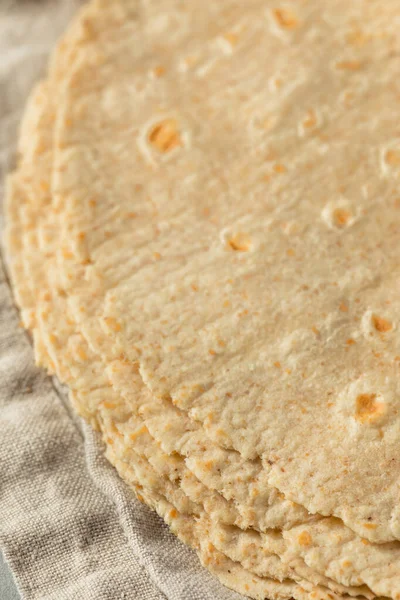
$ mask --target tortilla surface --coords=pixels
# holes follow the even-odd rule
[[[21,166],[11,182],[8,201],[9,217],[9,243],[13,250],[18,250],[17,260],[12,263],[14,279],[24,313],[33,328],[37,355],[51,369],[55,367],[47,353],[47,348],[37,327],[36,319],[43,308],[42,297],[49,298],[52,291],[46,288],[46,272],[54,255],[54,232],[50,226],[51,212],[43,209],[48,208],[47,183],[51,174],[47,172],[51,158],[51,126],[54,121],[52,103],[48,97],[48,84],[41,84],[29,104],[20,139],[29,138],[31,146],[26,154],[22,151]],[[202,559],[212,571],[217,571],[221,579],[230,587],[247,592],[251,589],[254,597],[266,596],[281,598],[295,596],[304,597],[303,590],[287,582],[281,585],[265,578],[261,580],[220,554],[201,534],[198,525],[192,524],[193,532],[189,533],[191,520],[177,512],[175,505],[184,513],[199,515],[200,508],[194,505],[178,490],[152,475],[151,467],[133,451],[129,450],[129,467],[119,458],[128,451],[114,442],[116,427],[108,412],[113,415],[111,403],[104,402],[101,419],[103,435],[109,446],[110,459],[124,475],[130,484],[141,490],[139,495],[168,521],[179,536],[187,543],[197,548]],[[46,334],[54,342],[56,327]],[[52,309],[61,324],[63,311],[57,316],[56,305]],[[285,573],[290,571],[280,570],[280,580],[285,579]],[[171,507],[160,492],[175,503]],[[271,560],[279,563],[279,558],[271,554]],[[106,389],[106,399],[111,396]],[[68,369],[74,365],[70,360]],[[75,375],[79,367],[75,366]],[[325,591],[321,597],[326,597]]]
[[[272,598],[305,597],[305,590],[286,579],[286,575],[291,574],[291,569],[284,565],[280,566],[280,559],[272,553],[263,555],[264,564],[257,569],[262,573],[261,577],[254,574],[254,567],[248,559],[251,570],[247,571],[236,560],[232,562],[226,554],[221,554],[204,533],[210,527],[209,520],[200,507],[193,504],[177,488],[158,476],[146,462],[132,448],[135,437],[131,432],[129,439],[129,450],[125,441],[119,441],[115,421],[116,405],[110,401],[111,392],[107,389],[103,405],[98,408],[102,434],[108,446],[107,456],[128,483],[136,490],[138,497],[144,500],[168,522],[175,533],[186,543],[196,548],[203,563],[228,586],[258,598],[264,598],[266,594]],[[53,239],[46,238],[47,213],[43,211],[43,205],[36,206],[24,206],[28,199],[17,195],[19,179],[29,188],[31,183],[28,169],[23,168],[15,177],[14,198],[10,197],[13,206],[20,209],[21,224],[16,214],[11,217],[15,236],[17,227],[22,227],[21,233],[26,236],[24,253],[20,255],[25,263],[24,269],[19,274],[14,263],[14,277],[21,289],[29,282],[33,290],[41,289],[41,296],[51,294],[46,287],[45,275],[49,260],[54,257]],[[32,102],[37,106],[39,121],[41,115],[47,123],[48,107],[46,103],[46,86],[42,84]],[[298,577],[302,585],[318,598],[327,598],[329,592],[315,588]],[[35,230],[37,237],[33,237],[31,227],[24,233],[22,224],[28,215],[36,217]],[[216,540],[220,548],[224,548],[237,557],[239,553],[234,544],[225,545],[221,533]],[[281,583],[266,578],[264,574],[266,570],[276,572]],[[46,241],[41,257],[34,254],[35,249],[40,248],[39,240]],[[60,324],[64,311],[57,312],[55,303],[52,311]],[[34,176],[45,175],[33,161]],[[43,194],[38,196],[33,193],[28,197],[33,202],[43,199]],[[190,515],[202,516],[201,520],[196,523]],[[45,363],[52,360],[43,352],[42,356]],[[35,342],[39,343],[40,333],[36,330]],[[37,311],[43,310],[43,306],[39,299]],[[62,364],[62,352],[59,350],[58,362]],[[92,364],[91,377],[92,381],[96,364]],[[55,336],[47,330],[45,339]],[[135,422],[135,413],[130,413],[131,421]],[[41,137],[43,142],[48,134],[44,132]],[[75,378],[80,365],[75,365]],[[73,361],[69,360],[69,368],[73,367]],[[55,325],[50,332],[58,331]],[[35,257],[35,262],[31,262],[29,257]],[[134,431],[135,427],[132,423],[130,431]],[[36,191],[33,184],[31,192]],[[42,229],[40,219],[44,221]],[[136,430],[140,429],[136,422]],[[136,438],[141,434],[137,431]]]
[[[383,542],[399,538],[398,381],[399,357],[397,273],[398,268],[397,221],[399,147],[395,113],[400,87],[396,74],[399,39],[397,34],[398,6],[396,2],[327,2],[308,1],[278,12],[270,2],[250,2],[244,14],[238,3],[229,0],[201,11],[196,3],[184,12],[175,1],[147,2],[143,10],[135,12],[135,1],[124,3],[131,10],[118,41],[109,51],[99,47],[76,72],[73,85],[68,88],[58,130],[54,190],[57,206],[66,213],[64,243],[75,259],[65,262],[65,282],[71,282],[71,304],[92,347],[108,362],[122,355],[139,363],[142,379],[153,393],[171,397],[174,404],[202,423],[217,444],[238,450],[248,460],[261,456],[271,485],[310,511],[340,517],[350,528],[372,541]],[[167,20],[157,19],[158,12],[168,14],[174,25],[173,36]]]
[[[75,347],[76,355],[73,360],[69,357],[66,365],[63,365],[62,354],[60,350],[55,349],[57,346],[57,335],[53,332],[57,332],[57,327],[51,319],[50,323],[52,323],[54,328],[53,330],[49,329],[45,332],[44,337],[45,339],[50,340],[50,345],[47,340],[47,345],[45,349],[43,349],[43,357],[49,349],[53,351],[53,357],[60,363],[55,365],[56,371],[64,369],[70,371],[69,375],[64,374],[63,378],[69,380],[70,377],[75,381],[77,389],[84,390],[86,393],[82,395],[81,399],[76,401],[82,406],[86,406],[88,411],[88,415],[87,416],[91,415],[93,411],[99,410],[98,404],[97,404],[100,400],[101,395],[95,390],[89,390],[90,394],[89,394],[93,401],[93,404],[88,403],[88,399],[82,399],[85,394],[87,397],[87,388],[86,391],[84,385],[85,381],[76,377],[81,372],[78,365],[74,363],[78,363],[79,366],[79,359],[84,363],[85,361],[81,356],[79,357],[79,349],[82,347],[80,342],[84,343],[84,341],[81,337],[79,333],[71,336],[72,340],[68,346],[68,350],[73,350]],[[80,294],[87,293],[87,289],[86,286],[83,286],[83,290],[79,289],[77,296],[73,297],[70,305],[72,309],[77,306],[76,302],[77,298],[81,298]],[[90,340],[94,340],[90,333],[92,330],[92,321],[87,325],[87,329],[85,331],[86,337]],[[45,300],[44,298],[44,303],[49,302],[48,307],[50,310],[54,310],[54,306],[58,306],[57,304],[53,304],[53,300]],[[98,279],[99,273],[94,272],[94,275],[91,273],[89,273],[89,284],[91,285],[90,277],[95,276],[96,285],[98,283]],[[56,309],[54,316],[56,321],[59,317],[59,315],[63,314],[62,309]],[[65,251],[61,253],[64,259],[67,259],[67,265],[68,267],[72,266],[72,262],[68,262],[68,256]],[[226,251],[233,253],[244,252],[246,251],[239,250],[230,246],[231,249]],[[61,340],[64,333],[67,335],[72,335],[67,333],[69,322],[65,326],[65,331],[60,333],[60,338]],[[83,271],[92,271],[92,265],[83,265]],[[57,153],[59,149],[65,151],[64,142],[59,142],[59,146],[57,148]],[[43,323],[48,319],[46,318],[39,317],[40,327],[44,327]],[[102,345],[103,342],[100,338],[100,342],[97,339],[93,347],[94,347],[100,343],[102,347],[102,353],[104,349]],[[93,52],[93,60],[100,60],[97,52]],[[105,323],[115,328],[114,322],[109,320]],[[88,64],[84,64],[82,68],[82,72],[84,72],[92,58],[88,62]],[[84,323],[84,312],[82,316],[76,319]],[[41,342],[40,334],[37,337],[37,345],[39,346]],[[80,275],[82,272],[82,265],[79,263],[78,268]],[[125,388],[125,394],[128,394],[128,392],[132,392],[132,389]],[[384,327],[381,322],[377,322],[382,330]],[[63,128],[64,122],[61,122],[61,133],[63,132]],[[77,250],[76,245],[73,244],[72,247],[75,252]],[[73,206],[71,213],[66,213],[69,215],[75,216],[73,212]],[[116,366],[114,361],[114,363],[110,363],[111,365],[110,369]],[[73,296],[76,292],[71,288],[67,291],[72,291]],[[117,331],[113,332],[119,335],[120,331],[117,326]],[[80,72],[78,68],[77,73],[77,78],[79,81],[79,74]],[[70,224],[67,224],[67,231],[69,232]],[[51,340],[51,335],[55,336],[55,340]],[[142,374],[142,364],[140,364],[140,371]],[[76,239],[72,237],[72,242],[76,242]],[[71,229],[73,233],[75,224],[75,223]],[[364,405],[360,407],[363,411],[365,407]],[[209,435],[213,436],[213,433],[209,431]],[[324,522],[328,523],[330,520],[324,520]],[[68,128],[71,128],[71,124],[68,124]],[[61,175],[66,172],[65,171],[61,171]],[[58,174],[56,174],[56,178],[58,182]],[[135,217],[129,217],[132,219],[136,219],[136,215]],[[394,551],[396,548],[396,544],[393,547]],[[77,86],[75,81],[73,87]],[[28,262],[28,273],[30,266]],[[266,486],[268,486],[268,479],[266,482]],[[70,274],[67,268],[66,273]],[[81,109],[83,114],[85,109]],[[109,338],[104,338],[109,342]],[[56,181],[56,190],[58,185]],[[59,208],[62,204],[62,201],[59,205]],[[50,230],[53,226],[50,224]],[[46,306],[41,304],[40,306],[42,307]],[[383,333],[388,333],[386,332],[381,332],[383,337]],[[151,406],[150,409],[145,409],[152,411]],[[196,462],[197,458],[196,456],[194,462]],[[338,551],[336,547],[335,549],[336,553]],[[69,92],[72,90],[68,90],[67,97]],[[368,402],[366,402],[367,407],[368,409]],[[77,391],[75,395],[79,395]],[[298,510],[302,510],[300,506]],[[339,524],[339,528],[343,526]],[[308,554],[312,554],[311,550]],[[104,60],[104,55],[101,59]],[[116,323],[119,327],[119,322]],[[71,206],[67,209],[70,210]],[[112,235],[111,237],[108,239],[112,239]],[[114,337],[120,337],[117,335]],[[107,380],[104,378],[104,382]],[[241,463],[241,469],[243,466]],[[194,465],[193,467],[194,471],[195,469]],[[306,511],[302,511],[306,514]],[[373,526],[376,523],[372,523]],[[340,528],[340,532],[343,530]],[[88,301],[88,306],[90,303]],[[220,450],[223,452],[225,450]],[[191,459],[189,457],[188,461]],[[60,201],[60,198],[57,199]],[[186,407],[183,408],[186,410]],[[45,358],[42,360],[46,360]],[[103,227],[104,229],[104,222]],[[323,534],[323,527],[322,532]],[[139,232],[140,235],[140,229]]]

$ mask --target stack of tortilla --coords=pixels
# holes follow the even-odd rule
[[[108,459],[140,499],[154,509],[224,584],[251,598],[277,600],[400,597],[400,6],[398,0],[221,0],[217,2],[170,0],[92,0],[80,13],[51,58],[47,77],[31,95],[21,129],[17,170],[9,177],[7,248],[15,295],[25,326],[32,334],[37,362],[68,385],[76,411],[102,433]]]

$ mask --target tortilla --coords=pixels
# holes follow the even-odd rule
[[[116,444],[112,438],[115,433],[115,425],[108,419],[108,428],[103,421],[102,431],[111,449],[109,455],[112,462],[117,465],[120,471],[124,474],[124,478],[132,482],[132,471],[135,475],[133,480],[139,488],[138,496],[143,498],[164,517],[165,505],[167,507],[171,522],[178,535],[187,543],[197,548],[201,556],[205,554],[198,545],[195,534],[189,535],[188,523],[184,520],[183,514],[190,514],[194,512],[190,504],[182,505],[181,499],[182,495],[170,485],[151,472],[151,467],[142,459],[131,450],[129,454],[129,465],[118,462],[118,458],[112,459]],[[281,592],[275,592],[279,589],[278,584],[256,578],[252,575],[248,574],[238,565],[233,564],[225,557],[219,557],[219,553],[208,543],[207,548],[213,558],[209,558],[212,568],[216,560],[218,565],[221,560],[229,566],[231,571],[238,570],[241,575],[238,583],[233,586],[240,589],[247,585],[247,592],[254,587],[253,597],[259,597],[262,589],[262,594],[268,593],[268,597],[287,597],[296,596],[296,589],[292,586],[287,596],[283,596]],[[105,402],[105,411],[111,402]],[[184,521],[185,527],[182,532],[182,520]],[[227,571],[228,582],[231,574]],[[178,513],[175,507],[184,513]],[[300,598],[304,595],[301,589]],[[251,585],[245,582],[251,580]],[[277,556],[276,561],[280,562]],[[142,493],[144,488],[146,492]],[[326,597],[322,595],[317,597]]]
[[[269,2],[250,2],[245,11],[233,0],[205,6],[193,3],[187,12],[170,0],[150,2],[126,21],[117,44],[86,58],[66,93],[58,124],[54,183],[55,203],[64,213],[64,283],[70,286],[72,308],[89,343],[107,363],[123,354],[128,361],[138,362],[144,383],[155,394],[167,397],[201,423],[217,444],[238,450],[246,459],[262,458],[269,484],[311,512],[339,517],[359,535],[380,543],[400,537],[397,392],[399,349],[397,275],[397,216],[399,147],[394,116],[400,85],[396,76],[398,2],[305,2],[282,11]],[[168,14],[174,23],[173,36],[167,20],[156,19],[159,14]]]
[[[73,364],[73,362],[72,360],[68,368],[75,366]],[[96,404],[95,402],[93,406],[97,405]],[[59,314],[63,314],[61,311]],[[76,342],[76,337],[74,341]],[[50,335],[49,333],[48,331],[48,335]],[[94,392],[94,396],[96,395]],[[58,315],[58,313],[55,314]],[[54,353],[57,354],[57,352]],[[78,337],[79,339],[79,334]],[[82,383],[81,381],[80,383]],[[51,304],[50,305],[51,307]],[[76,367],[75,368],[76,370]],[[91,408],[92,410],[92,407]]]
[[[37,219],[35,230],[37,235],[37,239],[31,236],[26,237],[26,246],[22,257],[26,257],[25,264],[25,277],[21,279],[20,285],[24,284],[31,279],[31,285],[34,290],[40,287],[43,295],[48,296],[49,292],[46,288],[44,276],[49,266],[49,261],[46,263],[46,258],[52,258],[51,245],[55,238],[47,238],[46,234],[46,222],[49,213],[45,213],[41,210],[37,211],[34,206],[33,216]],[[137,473],[138,468],[141,474],[138,479],[145,488],[152,494],[158,495],[162,494],[168,502],[172,503],[175,513],[177,508],[181,514],[192,514],[199,515],[202,513],[201,509],[189,501],[179,489],[173,486],[167,481],[161,479],[151,472],[151,468],[146,463],[138,454],[130,448],[127,462],[129,467],[125,463],[125,470],[122,471],[124,473],[133,471]],[[111,448],[110,456],[115,455],[115,450],[118,440],[118,434],[114,421],[118,406],[111,401],[116,399],[113,399],[108,387],[102,397],[104,398],[103,403],[98,408],[100,413],[101,427],[105,440]],[[268,555],[267,548],[267,544],[264,544],[262,556],[263,563],[258,565],[254,565],[254,559],[246,559],[253,573],[256,568],[257,574],[265,578],[266,574],[273,572],[279,576],[280,580],[284,579],[288,574],[294,574],[296,580],[300,580],[301,584],[313,591],[314,589],[305,581],[303,582],[294,569],[281,564],[280,559],[272,553]],[[29,212],[24,204],[27,200],[22,196],[15,196],[13,204],[19,207],[22,217],[21,221],[31,222],[27,217]],[[42,113],[46,113],[46,106],[43,102],[43,95],[45,92],[45,85],[39,89],[37,96],[34,101]],[[40,248],[42,244],[38,243],[42,238],[42,242],[47,239],[47,244],[43,249],[42,260],[37,260],[34,266],[28,257],[35,256],[35,249]],[[140,429],[144,430],[142,424],[140,428],[136,423],[136,428],[138,431],[134,432],[135,426],[131,426],[128,445],[132,446],[134,442],[140,439]],[[53,312],[59,329],[62,322],[63,309],[56,311],[53,306]],[[56,322],[47,332],[46,339],[53,339],[52,343],[55,344],[53,331],[57,331]],[[90,371],[90,379],[96,373],[95,364],[92,363],[92,367]],[[14,276],[17,281],[21,274],[16,271],[14,262]],[[233,548],[236,560],[240,553],[240,549]],[[18,225],[18,219],[14,215],[13,222],[15,229]],[[35,176],[44,174],[37,168],[34,170]],[[18,190],[18,177],[15,175],[15,186],[14,190]],[[56,357],[55,364],[60,368],[61,359]],[[80,365],[75,365],[74,378],[76,384],[76,372]],[[39,297],[38,305],[39,303],[38,313],[43,306]],[[353,590],[354,594],[364,591],[361,588]],[[308,572],[307,567],[303,563],[302,568],[303,572]],[[37,201],[38,197],[35,193],[32,197],[33,202]],[[122,450],[124,455],[128,454],[122,443]],[[219,539],[220,549],[223,547],[223,540]],[[44,227],[39,226],[41,218],[44,222]],[[135,412],[130,420],[135,422]],[[23,173],[22,179],[26,179],[27,173]],[[203,515],[203,519],[202,523],[204,528],[204,522],[207,518]],[[73,366],[73,362],[70,358],[69,367]],[[44,363],[48,363],[49,359],[47,356]],[[120,472],[122,463],[118,463]],[[49,323],[52,321],[46,319],[44,322]],[[39,210],[43,205],[39,202]],[[60,349],[55,353],[60,355]],[[164,455],[164,461],[169,458]],[[325,578],[317,577],[320,581]],[[18,233],[14,230],[14,237]],[[277,542],[275,542],[276,549],[278,549]],[[68,327],[66,322],[63,327]],[[149,450],[154,452],[154,448]],[[342,586],[333,586],[339,588]],[[368,590],[365,591],[368,596]],[[141,433],[143,438],[143,431]]]
[[[132,426],[132,420],[135,424],[135,411],[139,409],[132,410],[132,406],[125,407],[122,403],[120,408],[119,404],[115,404],[115,398],[110,398],[111,392],[108,387],[106,390],[106,400],[103,406],[100,405],[99,409],[104,422],[104,417],[103,413],[108,411],[112,415],[112,419],[108,418],[109,425],[108,428],[115,432],[115,422],[121,421],[122,423],[126,423],[127,419],[126,414],[131,415],[131,423],[128,423],[128,443],[131,447],[133,442],[137,443],[137,441],[140,437],[139,433],[142,428],[141,435],[143,438],[143,426],[136,428],[138,431],[135,432],[135,426]],[[53,323],[47,318],[43,321],[50,326],[46,338],[52,340],[52,344],[56,349],[52,351],[57,355],[61,352],[60,348],[68,348],[68,343],[60,345],[57,344],[53,331],[57,331],[62,323],[62,317],[66,314],[62,309],[57,311],[53,309],[55,322]],[[250,543],[248,541],[247,545],[254,545],[253,556],[247,557],[244,554],[244,559],[247,560],[248,564],[252,564],[252,568],[255,569],[266,568],[253,560],[260,561],[260,556],[254,555],[254,550],[256,547],[255,541],[253,536]],[[178,504],[179,500],[171,493],[170,486],[163,490],[165,495],[177,505],[178,505],[180,510],[184,512],[188,510],[187,506],[183,508],[182,504]],[[25,256],[29,257],[34,254],[33,250],[39,246],[41,246],[33,240],[31,248],[28,246],[25,250]],[[268,547],[271,547],[271,538],[264,537],[262,548],[263,556],[265,562],[265,553]],[[82,383],[80,379],[76,379],[77,369],[79,369],[79,365],[74,365],[74,384],[77,380],[81,385],[78,387],[82,387]],[[38,264],[44,272],[47,272],[49,265],[44,262],[38,261]],[[35,273],[28,261],[26,272],[27,277]],[[44,236],[39,225],[40,221],[36,226],[39,239]],[[82,345],[79,346],[80,352],[76,352],[76,356],[82,359]],[[368,595],[368,590],[360,590],[362,588],[353,590],[353,593],[359,593],[362,591]],[[153,489],[155,485],[159,486],[164,484],[153,479]],[[90,378],[92,379],[95,372],[92,365],[90,372]],[[37,218],[43,217],[43,212],[38,211]],[[235,549],[236,553],[240,553],[242,551],[243,545],[242,543],[242,548]],[[164,467],[165,469],[165,462],[168,463],[165,459],[169,457],[164,456],[161,460],[161,463],[164,459]],[[33,281],[33,288],[38,288],[37,282]],[[71,360],[71,356],[69,356],[69,364],[73,366],[73,361]],[[23,202],[21,199],[19,203],[20,208],[23,208]],[[160,489],[158,486],[156,492],[160,493]],[[41,287],[43,288],[44,281],[41,281]],[[47,295],[49,293],[45,290],[43,294]],[[135,397],[135,393],[132,396],[132,402]],[[45,257],[47,255],[52,256],[48,253],[45,253]],[[84,340],[80,340],[80,344],[82,344]],[[68,328],[67,323],[63,326]],[[86,351],[89,355],[89,351],[87,348]],[[122,410],[122,417],[119,416]],[[132,384],[134,380],[131,376]],[[35,201],[37,198],[35,195],[34,197]],[[87,370],[87,366],[83,367]],[[275,548],[278,550],[279,546]],[[89,356],[85,357],[89,359]],[[101,371],[102,367],[100,367]],[[246,534],[244,534],[245,538]],[[68,317],[67,322],[68,324]]]
[[[254,536],[251,543],[247,542],[247,549],[244,560],[249,566],[249,571],[245,571],[235,560],[243,551],[243,544],[236,545],[232,538],[233,533],[211,523],[208,517],[193,505],[181,503],[182,494],[160,478],[131,448],[128,449],[122,435],[118,436],[115,425],[116,406],[107,400],[100,409],[103,437],[108,446],[107,456],[128,483],[134,487],[139,498],[143,499],[168,521],[175,532],[186,543],[198,549],[201,558],[214,573],[216,565],[225,564],[225,571],[219,567],[219,575],[228,586],[251,594],[257,598],[261,594],[268,593],[268,597],[274,598],[276,593],[276,585],[265,581],[265,571],[275,570],[281,581],[288,585],[286,578],[288,570],[276,555],[266,553],[267,544],[263,546],[262,564],[254,565],[254,559],[260,561],[260,557],[254,556]],[[202,515],[196,527],[201,533],[196,533],[200,539],[200,549],[196,540],[196,535],[191,532],[184,514]],[[329,593],[311,586],[297,576],[292,566],[294,580],[300,580],[301,585],[310,591],[315,598],[326,598]],[[143,424],[136,435],[130,434],[130,447],[143,433]],[[205,541],[205,533],[212,533],[214,544]],[[352,590],[354,594],[364,591],[370,597],[367,589],[360,588]],[[292,586],[290,593],[298,597],[299,592]],[[236,580],[230,576],[235,572],[239,573]],[[26,255],[30,257],[32,248],[28,247]],[[259,571],[256,578],[252,575],[255,568]],[[279,550],[279,538],[275,542],[276,550]],[[303,565],[303,571],[308,572],[307,567]],[[304,595],[300,588],[300,598]],[[229,538],[230,544],[224,543]],[[179,507],[179,514],[175,507]],[[46,267],[45,262],[41,268]],[[219,553],[225,551],[224,555]]]
[[[12,265],[13,275],[18,287],[22,289],[26,288],[26,282],[30,279],[33,292],[40,287],[43,296],[50,294],[44,288],[47,261],[52,258],[51,244],[55,239],[49,234],[48,223],[48,213],[42,210],[46,205],[46,198],[48,189],[46,183],[48,178],[45,173],[48,157],[44,155],[43,160],[32,162],[33,176],[25,164],[25,169],[20,168],[10,184],[8,205],[12,226],[8,234],[10,244],[18,240],[19,259],[24,258],[20,245],[21,239],[21,226],[18,222],[18,208],[22,217],[21,222],[27,226],[25,256],[25,275],[27,279],[20,276],[24,274],[21,268],[21,261],[14,261]],[[130,466],[135,465],[136,473],[139,468],[141,474],[138,481],[143,481],[147,473],[146,485],[150,487],[152,493],[156,494],[161,491],[182,511],[196,514],[196,510],[186,498],[186,506],[181,501],[183,494],[173,489],[167,482],[163,482],[153,477],[149,482],[148,473],[148,468],[140,457],[136,455],[134,460],[130,459]],[[46,85],[42,84],[34,96],[30,105],[29,117],[26,121],[28,127],[35,118],[41,126],[48,125],[55,119],[49,118],[49,107],[46,101]],[[31,302],[26,301],[24,308],[28,310],[30,323],[34,328],[36,345],[40,337],[33,312],[35,295],[30,296]],[[280,589],[272,582],[258,581],[258,587],[273,598],[282,596],[274,591]],[[27,200],[25,194],[29,189],[30,195],[30,201],[37,202],[37,206],[29,207],[29,211],[24,211],[24,204]],[[48,139],[48,133],[45,127],[41,136],[39,146],[43,146],[44,140]],[[241,589],[245,584],[246,576],[242,576],[240,583],[234,584]],[[36,221],[36,230],[33,226],[34,219],[43,220],[43,229]],[[49,365],[49,359],[44,352],[41,359]],[[110,437],[115,431],[115,427],[107,430],[103,427]],[[47,153],[51,155],[51,145],[47,145]],[[296,592],[292,585],[289,596]],[[42,148],[38,155],[42,155],[46,150]],[[36,300],[40,308],[40,296]],[[253,594],[258,594],[257,585]],[[243,571],[238,565],[235,570]],[[257,583],[253,578],[252,587]],[[225,578],[231,579],[226,572]],[[31,130],[29,134],[33,135],[35,131]],[[212,560],[211,566],[216,561]],[[40,251],[35,253],[35,249]]]

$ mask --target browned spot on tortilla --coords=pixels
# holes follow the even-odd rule
[[[153,75],[158,78],[159,77],[163,76],[165,73],[165,67],[164,67],[160,65],[160,66],[155,67],[153,70]]]
[[[298,537],[298,543],[302,546],[310,546],[312,542],[312,540],[311,535],[306,531],[304,531],[300,533]]]
[[[302,124],[305,129],[309,129],[314,128],[317,124],[317,119],[315,111],[312,109],[310,109],[307,114],[302,123]]]
[[[339,208],[334,211],[333,216],[334,222],[337,227],[345,227],[348,223],[351,218],[351,213],[343,208]]]
[[[237,44],[238,40],[238,34],[231,32],[227,32],[222,36],[225,40],[231,44],[231,46],[235,46]]]
[[[347,34],[346,39],[349,44],[353,46],[360,47],[364,46],[370,39],[371,36],[363,32],[362,30],[358,29],[354,29]]]
[[[388,150],[385,155],[385,162],[389,165],[395,167],[400,167],[400,150]]]
[[[234,251],[245,252],[249,251],[251,247],[251,242],[249,238],[245,234],[241,233],[237,233],[237,234],[230,238],[227,242],[228,246]]]
[[[362,423],[372,423],[379,419],[379,417],[383,414],[384,410],[384,404],[377,401],[377,396],[374,392],[369,394],[365,393],[358,396],[356,400],[356,412],[355,416],[356,420]]]
[[[273,171],[278,174],[286,173],[287,169],[284,165],[280,163],[276,163],[273,167]]]
[[[360,61],[355,60],[351,61],[349,60],[347,61],[343,61],[336,63],[336,68],[342,70],[356,71],[360,69],[361,65]]]
[[[388,320],[378,316],[374,314],[373,316],[372,314],[372,321],[374,326],[377,331],[381,333],[385,333],[391,330],[392,328],[392,324]]]
[[[277,8],[273,10],[273,15],[278,25],[283,28],[290,30],[296,28],[299,24],[298,18],[293,12],[288,9],[284,8]]]
[[[377,528],[377,524],[371,523],[365,523],[363,524],[364,528],[372,530]]]
[[[344,568],[348,568],[348,567],[352,566],[352,562],[348,560],[344,560],[346,561],[343,561],[342,565]]]
[[[104,317],[104,321],[107,326],[112,330],[115,332],[121,331],[121,324],[113,317]]]
[[[160,152],[166,153],[183,146],[182,139],[175,119],[165,119],[164,121],[160,122],[153,126],[148,136],[149,142]]]

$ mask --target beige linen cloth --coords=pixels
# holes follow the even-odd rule
[[[0,546],[13,573],[22,598],[32,600],[120,600],[239,600],[240,596],[224,588],[200,566],[194,554],[175,539],[158,517],[136,500],[102,456],[100,441],[90,429],[71,415],[65,393],[35,367],[30,340],[19,326],[19,316],[14,306],[4,267],[4,258],[0,270]],[[79,0],[0,0],[0,199],[4,192],[4,176],[13,165],[17,128],[26,99],[33,84],[43,74],[48,54],[79,4]]]

